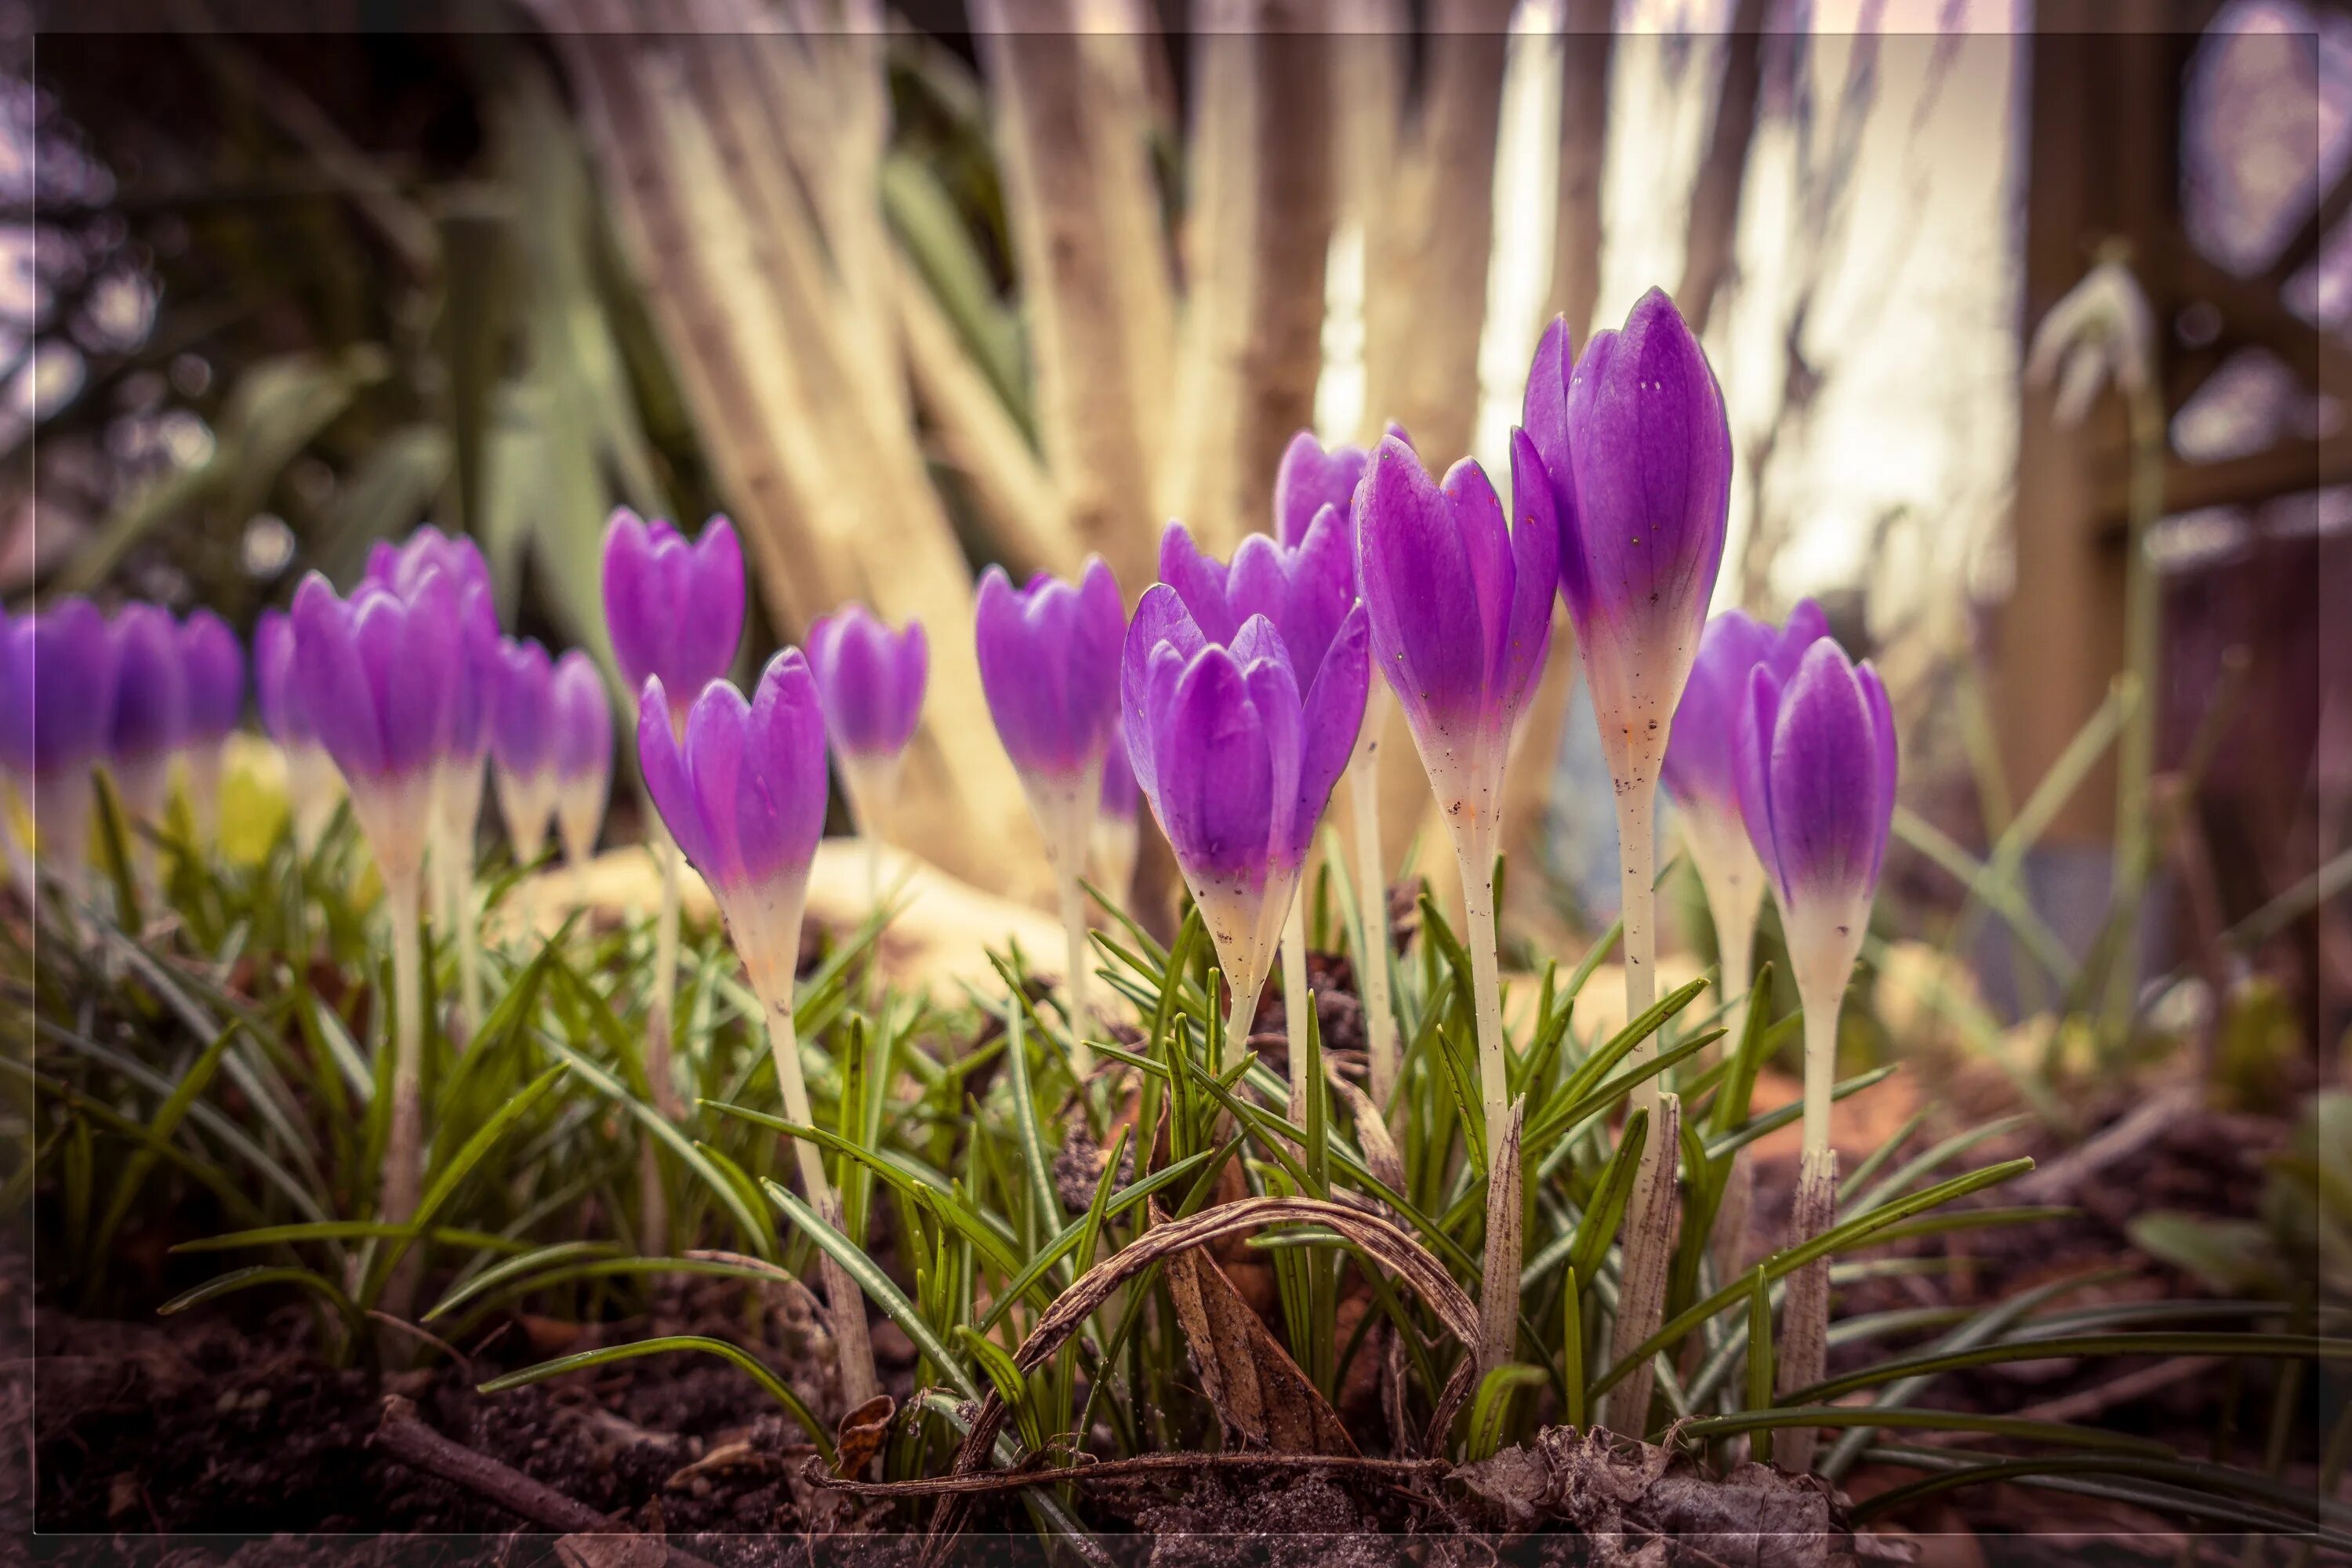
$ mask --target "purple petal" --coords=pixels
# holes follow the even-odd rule
[[[298,701],[293,672],[295,650],[292,620],[283,612],[264,609],[256,624],[253,650],[256,693],[265,730],[279,745],[293,745],[310,741],[313,731]]]
[[[16,651],[9,667],[11,748],[30,753],[20,759],[34,774],[52,774],[86,766],[105,751],[116,702],[117,668],[114,644],[105,619],[93,605],[77,596],[11,625],[10,638]]]
[[[110,626],[116,674],[115,699],[109,744],[111,756],[127,761],[148,757],[173,749],[181,742],[187,725],[187,698],[177,630],[167,612],[152,605],[133,603],[119,610]]]
[[[1898,745],[1890,699],[1875,668],[1867,660],[1856,668],[1855,677],[1870,716],[1874,748],[1874,780],[1876,789],[1874,809],[1869,824],[1872,839],[1869,884],[1874,892],[1881,877],[1885,848],[1890,834],[1899,770]]]
[[[648,678],[639,696],[637,732],[640,765],[648,792],[667,830],[683,856],[716,887],[719,883],[711,840],[706,829],[695,784],[670,715],[670,704],[657,676]]]
[[[1137,814],[1139,792],[1126,727],[1124,723],[1106,756],[1097,808],[1103,817],[1123,822],[1131,822]]]
[[[1452,508],[1410,448],[1391,436],[1381,442],[1356,499],[1356,544],[1374,658],[1420,732],[1433,733],[1476,725],[1482,715],[1484,659],[1478,627],[1477,585]]]
[[[927,663],[927,647],[919,624],[911,625],[901,637],[860,605],[851,605],[811,626],[805,654],[821,698],[830,737],[845,753],[868,756],[895,756],[908,743],[919,720]]]
[[[1273,765],[1265,729],[1251,704],[1247,682],[1230,652],[1213,644],[1191,661],[1153,718],[1158,784],[1154,807],[1181,868],[1195,881],[1261,886],[1265,874],[1272,816]]]
[[[1469,565],[1475,593],[1474,626],[1480,645],[1482,689],[1489,710],[1499,694],[1498,679],[1507,639],[1509,614],[1514,595],[1514,563],[1505,514],[1496,492],[1476,461],[1465,458],[1450,468],[1443,486]]]
[[[1195,624],[1211,642],[1229,643],[1244,614],[1234,609],[1229,601],[1232,581],[1228,567],[1199,550],[1183,523],[1171,521],[1163,533],[1159,563],[1160,580],[1177,591]]]
[[[1569,451],[1566,418],[1566,396],[1570,369],[1574,362],[1570,331],[1564,315],[1555,315],[1541,335],[1531,362],[1523,397],[1521,426],[1528,434],[1546,470],[1564,478],[1569,472]]]
[[[1145,591],[1127,633],[1121,657],[1122,722],[1136,778],[1146,794],[1155,791],[1152,751],[1151,696],[1156,651],[1163,646],[1172,648],[1181,668],[1206,642],[1176,589],[1160,583]]]
[[[504,642],[499,649],[492,691],[491,744],[499,768],[517,778],[532,778],[548,771],[552,762],[557,717],[552,697],[552,666],[546,649],[533,638]]]
[[[1513,494],[1519,519],[1512,531],[1513,593],[1503,627],[1496,693],[1512,722],[1531,700],[1549,656],[1558,580],[1559,539],[1555,507],[1545,470],[1523,430],[1513,432]]]
[[[744,732],[744,773],[736,795],[736,833],[746,877],[756,885],[782,876],[805,876],[823,832],[828,788],[824,720],[816,685],[799,649],[785,648],[770,660],[751,705]],[[705,793],[706,810],[717,810],[718,798]]]
[[[242,718],[245,681],[245,652],[226,622],[208,609],[197,609],[180,626],[180,642],[187,691],[188,732],[192,738],[214,742],[235,731]]]
[[[347,779],[369,779],[386,773],[383,730],[378,719],[374,690],[359,651],[354,614],[317,573],[306,576],[295,594],[291,616],[293,649],[289,708],[300,714]]]
[[[1845,656],[1833,640],[1814,642],[1780,700],[1767,761],[1769,809],[1785,903],[1791,909],[1872,889],[1883,844],[1879,808],[1881,753],[1871,704]]]
[[[568,781],[609,775],[614,741],[611,703],[602,677],[587,653],[574,647],[556,661],[551,682],[553,725],[553,766],[559,779]]]
[[[1353,495],[1370,461],[1370,453],[1352,446],[1337,446],[1326,450],[1310,432],[1302,431],[1294,437],[1278,466],[1274,486],[1275,535],[1286,550],[1301,545],[1318,513],[1328,505],[1345,516],[1351,510]]]
[[[1662,768],[1662,781],[1676,799],[1687,805],[1708,803],[1737,807],[1737,731],[1752,669],[1768,659],[1775,642],[1771,629],[1737,609],[1712,618],[1704,629],[1692,670],[1672,722]],[[1775,680],[1787,679],[1776,667]]]
[[[741,831],[746,768],[759,765],[749,754],[750,704],[730,681],[713,681],[705,687],[689,710],[681,747],[691,788],[693,809],[703,837],[703,858],[688,857],[722,898],[750,885],[753,879],[746,862]]]
[[[1092,558],[1076,587],[1041,574],[1017,594],[998,567],[983,574],[977,606],[975,637],[984,693],[1003,745],[1019,771],[1059,778],[1084,772],[1100,759],[1118,720],[1125,616],[1115,580],[1099,558]]]
[[[1303,860],[1319,812],[1307,810],[1301,798],[1305,739],[1302,705],[1298,687],[1286,658],[1279,653],[1247,662],[1237,637],[1234,657],[1243,662],[1244,679],[1268,759],[1266,837],[1260,848],[1263,859],[1294,870]],[[1278,651],[1278,636],[1267,638]]]
[[[1362,725],[1370,676],[1369,622],[1360,605],[1349,613],[1321,662],[1303,702],[1301,756],[1290,850],[1294,859],[1302,863],[1328,798],[1351,755]]]
[[[1752,846],[1784,904],[1788,898],[1788,881],[1782,871],[1771,807],[1770,757],[1779,718],[1780,684],[1768,667],[1751,666],[1738,718],[1735,752],[1737,791],[1740,812]]]

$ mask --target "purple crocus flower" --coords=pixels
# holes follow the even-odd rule
[[[114,707],[115,650],[105,619],[91,603],[77,597],[6,624],[0,660],[0,741],[6,748],[5,765],[16,785],[26,790],[42,855],[72,895],[81,891],[93,801],[91,766],[105,752]]]
[[[1454,465],[1440,487],[1401,437],[1382,440],[1354,500],[1355,543],[1374,660],[1397,696],[1465,867],[1483,879],[1490,874],[1509,741],[1540,677],[1549,648],[1559,538],[1535,517],[1509,529],[1499,500],[1480,466],[1467,458]],[[1523,496],[1540,486],[1528,472],[1523,441],[1514,451],[1514,491]]]
[[[551,698],[552,665],[546,649],[534,639],[502,639],[491,694],[491,743],[499,807],[517,862],[527,866],[536,861],[543,849],[555,805],[553,758],[556,717]]]
[[[1340,512],[1327,503],[1317,511],[1296,545],[1285,545],[1264,534],[1250,533],[1238,544],[1229,566],[1201,552],[1181,522],[1171,522],[1164,532],[1160,560],[1160,579],[1178,592],[1193,621],[1211,642],[1229,643],[1252,615],[1266,616],[1283,637],[1295,670],[1318,669],[1334,637],[1357,601],[1347,523]]]
[[[167,611],[154,605],[132,602],[118,611],[107,628],[114,650],[115,696],[108,751],[110,769],[127,816],[134,822],[160,824],[168,803],[170,761],[186,732],[188,719],[187,686],[176,626]]]
[[[439,569],[424,572],[405,596],[376,582],[363,583],[346,602],[315,572],[305,579],[296,593],[292,615],[294,646],[290,704],[303,713],[346,782],[354,811],[387,881],[415,881],[433,827],[434,779],[446,748],[463,646],[454,632],[459,623],[458,585]]]
[[[264,728],[284,754],[289,807],[297,847],[306,856],[315,848],[332,816],[340,792],[340,776],[302,706],[299,681],[295,680],[296,638],[292,621],[286,614],[273,609],[263,611],[256,626],[253,658],[257,699]]]
[[[624,507],[615,510],[608,525],[603,552],[603,596],[614,651],[626,689],[635,693],[651,678],[660,678],[672,707],[672,727],[682,731],[688,713],[705,686],[726,676],[741,636],[746,583],[741,550],[730,521],[716,516],[691,544],[666,520],[646,522]]]
[[[593,858],[607,808],[614,748],[612,710],[604,683],[592,658],[583,651],[573,647],[556,661],[550,684],[553,716],[552,757],[557,823],[567,860],[576,867]]]
[[[1208,637],[1175,586],[1161,583],[1145,593],[1125,642],[1119,678],[1130,761],[1217,947],[1234,996],[1254,1000],[1271,965],[1317,822],[1355,744],[1369,680],[1369,627],[1362,606],[1349,611],[1318,666],[1300,673],[1276,624],[1261,613],[1250,616],[1226,643]]]
[[[671,702],[657,676],[648,679],[640,699],[638,730],[641,763],[649,792],[674,841],[713,889],[737,948],[762,997],[789,995],[809,872],[823,829],[828,787],[824,720],[816,686],[802,652],[787,647],[771,660],[750,703],[730,681],[709,682],[690,707],[682,737],[670,725]]]
[[[1864,940],[1891,828],[1898,754],[1891,709],[1884,685],[1869,664],[1854,667],[1833,640],[1823,637],[1807,646],[1792,675],[1783,681],[1768,661],[1753,668],[1738,732],[1737,775],[1741,815],[1778,900],[1793,973],[1808,1020],[1805,1102],[1806,1147],[1826,1150],[1836,1011]]]
[[[1106,563],[1091,556],[1076,586],[1042,573],[1016,591],[1002,569],[992,567],[981,579],[976,609],[977,652],[985,696],[1004,748],[1035,797],[1041,788],[1066,794],[1084,777],[1090,798],[1118,715],[1118,658],[1126,623],[1118,588]]]
[[[1737,775],[1738,738],[1751,671],[1766,666],[1782,684],[1793,677],[1801,658],[1812,642],[1828,635],[1826,616],[1810,598],[1799,604],[1780,630],[1738,610],[1727,611],[1706,623],[1662,763],[1661,781],[1674,798],[1683,835],[1704,889],[1717,933],[1726,997],[1735,999],[1745,995],[1755,921],[1764,892],[1764,877],[1740,814]]]
[[[819,692],[828,734],[859,828],[873,847],[895,808],[901,759],[919,721],[928,671],[928,643],[920,622],[909,622],[903,633],[895,633],[862,605],[851,605],[813,624],[804,653]]]
[[[1345,444],[1325,448],[1309,430],[1295,435],[1278,466],[1274,485],[1275,535],[1285,547],[1295,548],[1302,544],[1319,512],[1328,505],[1345,520],[1350,513],[1354,492],[1370,462],[1370,454],[1361,447]]]
[[[381,540],[371,547],[364,577],[404,597],[411,597],[428,573],[437,572],[449,578],[461,599],[467,588],[478,587],[487,595],[490,585],[487,563],[470,537],[447,535],[435,526],[421,526],[397,545]]]
[[[1692,666],[1724,550],[1732,463],[1729,429],[1721,395],[1701,347],[1666,295],[1654,288],[1635,305],[1622,331],[1598,331],[1571,367],[1565,320],[1556,319],[1541,338],[1527,383],[1522,434],[1514,436],[1515,474],[1527,473],[1518,505],[1558,527],[1560,584],[1576,631],[1608,760],[1620,792],[1654,782],[1676,705]]]
[[[186,723],[182,744],[192,815],[199,835],[207,841],[216,836],[221,780],[226,766],[226,743],[242,719],[246,678],[244,650],[234,631],[215,612],[200,608],[186,617],[178,629],[185,688]]]

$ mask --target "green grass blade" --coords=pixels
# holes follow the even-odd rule
[[[675,1335],[578,1352],[502,1375],[477,1385],[478,1394],[491,1394],[579,1371],[644,1356],[676,1352],[692,1352],[715,1355],[741,1370],[779,1403],[803,1429],[828,1465],[834,1463],[835,1452],[829,1434],[806,1404],[770,1368],[740,1347],[720,1340],[702,1336]]]

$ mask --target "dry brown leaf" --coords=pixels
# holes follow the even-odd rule
[[[845,1479],[859,1476],[887,1441],[896,1412],[895,1401],[887,1394],[880,1393],[842,1416],[835,1437],[836,1458],[834,1474]]]
[[[1165,1279],[1203,1387],[1230,1439],[1278,1452],[1352,1455],[1358,1451],[1336,1413],[1210,1258],[1189,1249],[1168,1258]]]

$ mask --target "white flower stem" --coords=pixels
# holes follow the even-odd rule
[[[1288,1115],[1295,1123],[1305,1126],[1307,1100],[1316,1087],[1309,1079],[1307,1033],[1310,1005],[1304,900],[1301,892],[1294,892],[1285,921],[1282,949],[1286,1029],[1291,1089]]]
[[[1381,842],[1377,741],[1360,745],[1348,770],[1353,815],[1356,864],[1354,879],[1359,925],[1356,972],[1366,1024],[1371,1097],[1384,1112],[1392,1098],[1400,1065],[1397,1035],[1389,986],[1390,940],[1385,876]],[[1367,715],[1365,729],[1370,734],[1376,715]]]
[[[1065,934],[1073,1071],[1082,1087],[1091,1079],[1093,1068],[1091,1051],[1085,1038],[1087,1016],[1087,926],[1077,866],[1073,859],[1057,868],[1055,874]]]
[[[1518,1147],[1509,1106],[1507,1052],[1500,1008],[1493,857],[1477,834],[1463,834],[1457,840],[1472,965],[1488,1170],[1490,1219],[1482,1273],[1480,1365],[1483,1373],[1513,1359],[1522,1261],[1517,1196],[1520,1190]],[[1507,1212],[1508,1224],[1494,1223],[1498,1205]]]
[[[1100,791],[1101,765],[1099,762],[1071,778],[1030,782],[1033,815],[1045,839],[1066,937],[1066,984],[1073,1071],[1082,1086],[1091,1079],[1094,1063],[1085,1038],[1088,1017],[1087,924],[1081,882]]]
[[[483,984],[481,972],[479,923],[476,908],[476,868],[469,841],[453,836],[449,847],[451,854],[451,899],[453,921],[452,939],[457,947],[459,973],[459,1032],[461,1040],[469,1041],[483,1017]]]
[[[1664,1287],[1677,1214],[1675,1177],[1678,1154],[1673,1101],[1653,1076],[1631,1091],[1629,1109],[1650,1110],[1650,1124],[1622,1232],[1620,1299],[1612,1343],[1621,1357],[1656,1331],[1663,1308]],[[1615,797],[1619,829],[1626,1016],[1630,1024],[1655,1002],[1655,780],[1650,776],[1620,783]],[[1616,1429],[1637,1436],[1646,1417],[1651,1377],[1647,1369],[1638,1369],[1610,1398],[1604,1415]],[[1654,1034],[1633,1047],[1625,1065],[1641,1066],[1654,1058],[1658,1049]]]
[[[675,1087],[672,1051],[672,1025],[680,937],[683,856],[665,831],[656,835],[656,852],[662,865],[662,901],[656,917],[654,985],[648,1005],[645,1064],[656,1110],[674,1122],[685,1113]],[[649,1256],[664,1255],[668,1247],[667,1202],[656,1141],[649,1138],[641,1142],[639,1240],[642,1249]],[[790,965],[797,955],[787,955],[785,962]]]
[[[1654,1004],[1656,991],[1654,906],[1655,849],[1654,828],[1655,780],[1638,779],[1619,784],[1615,796],[1620,844],[1623,967],[1626,1016],[1629,1023]],[[1654,1108],[1660,1088],[1654,1079],[1645,1081],[1632,1092],[1635,1108]],[[1643,1064],[1656,1054],[1654,1036],[1633,1047],[1627,1059],[1628,1067]]]
[[[845,1409],[856,1409],[880,1392],[861,1292],[840,1264],[820,1251],[820,1277],[824,1289],[826,1320],[833,1341]],[[766,997],[770,1044],[788,1121],[804,1126],[814,1125],[800,1060],[789,977],[780,996]],[[806,1200],[829,1225],[843,1230],[845,1217],[838,1197],[830,1184],[818,1146],[803,1139],[792,1140]]]
[[[1711,915],[1717,931],[1722,998],[1728,1005],[1726,1018],[1727,1033],[1719,1049],[1725,1056],[1737,1049],[1744,1035],[1748,1005],[1758,910],[1755,899],[1735,897],[1717,902],[1710,897]]]
[[[1248,1049],[1257,997],[1255,987],[1247,994],[1234,984],[1234,976],[1226,974],[1229,1006],[1225,1026],[1225,1048],[1221,1058],[1212,1062],[1213,1070],[1222,1073],[1242,1058]]]
[[[1831,1147],[1831,1119],[1842,993],[1833,993],[1825,1000],[1818,995],[1801,995],[1804,1016],[1804,1055],[1802,1104],[1802,1150],[1808,1159],[1828,1154]]]
[[[423,958],[417,875],[414,870],[385,873],[385,907],[392,924],[394,1055],[389,1120],[378,1217],[385,1224],[402,1225],[413,1217],[420,1198],[423,1152],[421,1089]],[[380,1301],[381,1309],[394,1317],[407,1317],[420,1276],[423,1249],[411,1245],[386,1281]]]
[[[1790,1277],[1782,1310],[1781,1342],[1778,1351],[1778,1393],[1784,1395],[1819,1382],[1824,1374],[1830,1300],[1830,1259],[1823,1258],[1803,1266]],[[1833,1149],[1808,1147],[1803,1154],[1787,1243],[1793,1247],[1820,1236],[1836,1222],[1837,1158]],[[1782,1468],[1798,1474],[1810,1470],[1818,1436],[1817,1428],[1785,1428],[1774,1438],[1774,1463]]]

